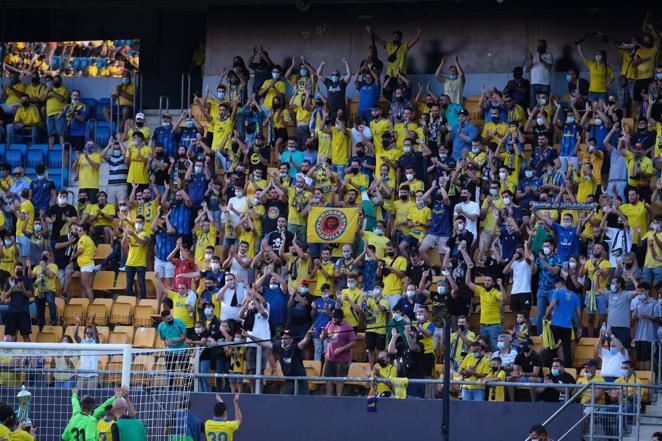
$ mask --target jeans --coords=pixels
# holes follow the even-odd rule
[[[462,391],[462,400],[467,401],[485,401],[485,389],[469,389],[463,386]]]
[[[199,392],[211,392],[211,387],[209,382],[209,378],[205,377],[203,378],[199,378]],[[211,360],[200,360],[199,369],[200,374],[208,374],[210,369]]]
[[[32,143],[39,143],[39,127],[35,125],[31,127],[23,127],[19,129],[15,129],[14,124],[8,124],[6,129],[7,131],[7,144],[10,145],[15,143],[17,134],[23,136],[30,136],[32,140]]]
[[[321,361],[322,357],[322,355],[326,353],[328,346],[328,340],[322,340],[318,337],[317,337],[313,339],[314,351],[314,360],[317,361]]]
[[[345,174],[345,170],[346,166],[344,165],[332,165],[332,167],[331,167],[333,171],[337,172],[339,179],[343,179]]]
[[[535,319],[535,323],[537,331],[537,335],[541,336],[542,332],[542,322],[550,299],[552,294],[552,290],[538,289],[536,297],[537,301],[537,316]]]
[[[215,372],[220,374],[221,373],[228,373],[231,365],[231,360],[226,358],[217,358],[215,361]],[[226,379],[220,378],[216,378],[216,392],[230,392],[229,382],[227,378]]]
[[[29,237],[21,235],[22,236],[16,236],[16,243],[21,259],[25,258],[30,256],[30,241]]]
[[[125,267],[126,271],[126,275],[127,287],[126,295],[133,296],[134,294],[133,282],[137,273],[138,282],[140,293],[140,299],[144,299],[146,296],[146,283],[145,281],[146,267],[142,266],[138,267],[130,266]]]
[[[645,282],[654,285],[661,281],[662,281],[662,267],[650,268],[644,267],[643,272],[643,278]]]
[[[491,349],[496,350],[498,340],[498,336],[503,333],[503,328],[502,324],[480,324],[480,335],[488,336],[490,340]]]
[[[609,180],[608,183],[607,187],[608,195],[611,197],[613,194],[612,187],[615,186],[616,188],[616,193],[619,197],[624,198],[624,192],[627,184],[627,180]]]
[[[36,298],[35,302],[37,310],[37,321],[40,331],[45,324],[45,310],[47,304],[49,308],[50,318],[51,325],[57,324],[57,310],[55,300],[55,291],[49,291],[44,293],[41,297]]]

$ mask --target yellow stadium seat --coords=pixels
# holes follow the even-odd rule
[[[150,355],[138,355],[133,359],[131,368],[132,370],[132,384],[139,384],[146,385],[152,383],[153,376],[148,374],[154,370],[155,362],[154,356]]]
[[[150,327],[154,326],[154,323],[152,319],[152,315],[156,314],[156,310],[152,306],[148,305],[142,305],[138,304],[134,309],[133,323],[135,326]]]
[[[135,328],[131,325],[125,325],[127,326],[120,325],[118,325],[114,327],[113,332],[119,333],[123,333],[127,334],[128,338],[128,342],[132,345],[134,337],[134,332]]]
[[[89,299],[87,298],[73,298],[69,300],[68,304],[71,305],[82,305],[84,309],[87,309],[87,307],[90,303]]]
[[[120,295],[115,299],[115,303],[124,303],[132,305],[132,307],[136,305],[137,301],[137,300],[135,296]]]
[[[112,252],[112,246],[109,244],[99,244],[96,249],[96,254],[95,252],[94,260],[99,262],[103,260],[109,256]]]
[[[42,332],[37,336],[35,341],[41,343],[59,343],[60,340],[58,340],[56,334],[52,333],[44,333]]]
[[[56,296],[55,299],[56,308],[58,320],[62,320],[61,319],[63,315],[65,305],[65,301],[63,297]],[[50,310],[47,306],[45,309],[45,319],[46,323],[51,323]]]
[[[369,363],[360,363],[354,362],[350,364],[347,376],[350,377],[369,377],[370,366]],[[359,386],[363,388],[367,388],[366,383],[362,382],[346,382],[345,385],[352,385]]]
[[[62,338],[64,330],[61,326],[55,326],[47,325],[42,328],[41,333],[52,333],[56,335],[56,341],[59,342]]]
[[[146,296],[149,298],[156,298],[156,286],[158,286],[156,273],[153,271],[147,271],[146,274],[146,284],[147,292]]]
[[[87,323],[92,323],[103,326],[107,325],[108,321],[108,311],[106,305],[100,304],[90,304],[87,309]]]
[[[64,335],[68,336],[73,340],[71,341],[76,342],[76,340],[74,334],[75,326],[67,326],[64,331]],[[79,327],[78,334],[79,338],[83,337],[84,326],[80,326],[82,327]]]
[[[365,333],[357,333],[356,337],[356,343],[353,349],[353,361],[362,362],[366,361],[367,357],[365,337]]]
[[[92,303],[95,304],[101,304],[106,306],[106,307],[109,312],[114,302],[112,298],[95,298]]]
[[[153,348],[156,349],[165,349],[165,345],[163,340],[157,336],[157,337],[155,340]]]
[[[155,343],[156,337],[156,328],[140,327],[135,330],[133,346],[140,348],[153,348]]]
[[[111,323],[127,325],[131,323],[132,313],[132,305],[127,303],[114,303],[110,311],[110,319]]]
[[[71,325],[76,324],[76,319],[78,318],[83,319],[85,316],[85,310],[82,304],[71,304],[65,305],[63,315],[63,325]],[[75,300],[74,298],[70,300]]]
[[[69,287],[68,293],[71,297],[76,298],[80,298],[83,294],[80,281],[80,273],[76,271],[72,275]]]
[[[93,285],[93,289],[96,291],[112,291],[115,287],[115,271],[98,271],[95,275]]]
[[[127,285],[126,280],[126,276],[125,272],[119,272],[117,275],[113,289],[114,291],[125,292],[126,292]]]
[[[106,364],[105,371],[117,371],[121,372],[123,367],[123,361],[121,355],[113,355]],[[118,384],[121,380],[121,373],[108,373],[103,376],[103,381],[109,384]]]
[[[4,337],[5,333],[5,325],[0,325],[0,337]]]
[[[110,330],[108,326],[97,326],[97,332],[99,336],[100,343],[104,344],[107,343],[110,332]]]
[[[125,344],[130,343],[127,334],[122,332],[114,332],[114,331],[109,334],[108,341],[109,344]]]
[[[582,368],[585,362],[595,357],[595,348],[591,346],[586,346],[578,345],[575,349],[574,357],[573,362],[573,366]]]
[[[151,306],[155,312],[155,314],[158,309],[158,303],[157,299],[142,299],[137,303],[142,306],[148,305],[146,306]]]

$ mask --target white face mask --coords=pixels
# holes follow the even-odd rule
[[[526,170],[525,173],[526,178],[531,178],[533,175],[533,171],[529,170]]]
[[[57,200],[59,205],[66,205],[67,203],[67,199],[66,197],[58,196]]]
[[[411,290],[408,290],[406,293],[408,298],[413,298],[415,296],[416,292]]]
[[[544,255],[548,255],[551,254],[551,249],[548,247],[543,247],[543,251]]]
[[[205,308],[204,311],[205,316],[207,317],[211,317],[213,313],[213,309],[211,308]]]
[[[480,148],[472,147],[472,149],[471,149],[473,154],[475,155],[479,153],[480,152]]]
[[[511,203],[511,199],[507,197],[505,197],[502,199],[505,205],[509,205]]]
[[[541,126],[544,125],[545,120],[542,118],[537,118],[536,121],[537,125]]]
[[[406,179],[410,181],[414,179],[414,175],[410,173],[409,173],[407,174],[406,175]]]
[[[566,228],[570,228],[572,225],[572,221],[566,220],[565,222],[564,220],[564,225]]]
[[[603,123],[601,118],[595,118],[594,120],[594,124],[597,126],[603,125],[601,124]]]
[[[220,264],[218,263],[215,262],[211,263],[211,269],[214,271],[216,271],[220,269]]]
[[[507,176],[506,172],[499,172],[499,176],[501,180],[505,180]]]
[[[235,196],[239,198],[243,197],[243,191],[236,191],[235,189]]]
[[[205,259],[209,260],[213,257],[211,253],[205,253]]]
[[[274,290],[278,288],[278,284],[272,283],[269,284],[270,289]]]
[[[135,228],[135,230],[139,232],[142,231],[143,227],[143,223],[138,223],[138,222],[134,224]]]
[[[570,261],[569,264],[569,268],[574,269],[577,267],[577,263],[573,261]]]
[[[457,226],[457,230],[459,231],[463,231],[464,229],[464,224],[462,223],[458,223]]]

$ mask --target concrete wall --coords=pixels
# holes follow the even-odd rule
[[[241,395],[240,404],[243,416],[243,422],[236,439],[244,440],[299,441],[327,441],[350,440],[374,441],[395,440],[440,440],[442,401],[414,399],[403,400],[385,399],[378,401],[376,413],[368,413],[366,399],[349,397],[337,398],[319,396],[249,395]],[[526,439],[530,426],[545,421],[560,405],[549,403],[501,403],[452,401],[450,412],[450,439],[455,440],[475,440],[508,441]],[[582,406],[572,404],[549,428],[551,438],[556,439],[572,427],[582,416]],[[204,421],[213,416],[214,394],[193,393],[191,397],[192,410]],[[231,394],[224,394],[223,398],[228,405],[230,418],[234,416]],[[570,441],[580,441],[580,432],[576,430],[565,438]]]
[[[546,38],[560,71],[567,69],[568,65],[579,61],[573,41],[588,32],[601,30],[616,39],[625,39],[631,34],[641,33],[642,11],[637,8],[629,8],[586,10],[558,2],[542,2],[546,10],[530,10],[536,2],[519,3],[517,7],[507,1],[500,5],[495,2],[486,2],[481,4],[444,2],[439,4],[415,3],[377,5],[313,5],[307,13],[298,12],[293,6],[210,9],[207,15],[207,74],[214,74],[224,67],[230,67],[233,55],[240,55],[247,59],[253,46],[261,44],[268,50],[273,60],[287,68],[292,57],[304,54],[316,67],[322,57],[328,61],[327,69],[341,65],[342,58],[347,57],[354,69],[366,54],[370,39],[364,28],[370,23],[382,37],[389,40],[393,29],[400,29],[404,34],[404,41],[412,38],[418,25],[423,31],[422,40],[410,51],[409,68],[410,73],[433,73],[444,54],[458,55],[466,71],[472,74],[510,72],[513,66],[522,64],[527,51],[535,51],[537,38]],[[613,69],[620,68],[620,55],[610,50],[608,60]],[[592,54],[593,49],[606,46],[596,40],[586,45],[587,54]],[[380,48],[380,58],[385,62],[385,51]]]

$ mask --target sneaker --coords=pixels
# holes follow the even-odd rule
[[[118,270],[122,272],[125,272],[125,267],[123,266],[121,267],[119,267]]]
[[[95,265],[94,268],[95,271],[100,271],[102,267],[100,266],[102,265]]]

